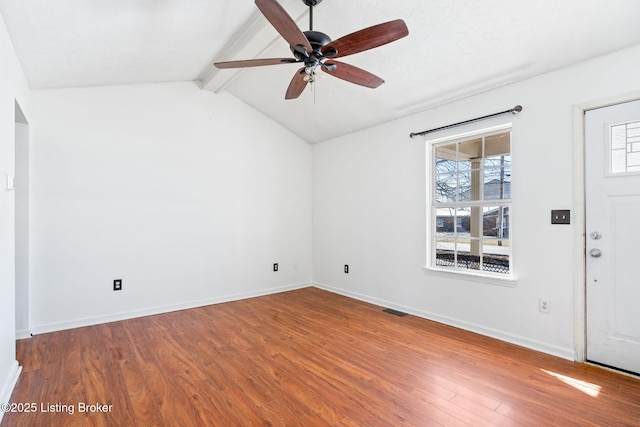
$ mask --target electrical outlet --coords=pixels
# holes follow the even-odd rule
[[[113,289],[114,291],[118,291],[122,290],[122,279],[116,279],[114,280],[113,281]]]
[[[344,273],[347,274],[349,273],[349,265],[346,265],[345,263],[344,268]]]
[[[546,298],[540,298],[539,301],[539,311],[545,313],[549,313],[550,311],[550,300]]]
[[[274,263],[273,266],[273,271],[276,272],[278,271],[278,263]]]

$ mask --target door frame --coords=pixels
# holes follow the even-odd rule
[[[573,167],[574,171],[573,178],[575,184],[574,199],[574,211],[573,218],[574,222],[573,237],[575,248],[582,248],[575,252],[573,263],[574,279],[574,342],[575,346],[574,357],[575,362],[586,362],[587,347],[586,300],[587,285],[586,280],[586,213],[585,152],[585,112],[591,110],[633,101],[640,100],[640,91],[634,91],[573,105],[573,146],[574,162]]]

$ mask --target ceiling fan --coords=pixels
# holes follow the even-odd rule
[[[301,0],[309,7],[310,23],[309,31],[302,32],[294,21],[276,0],[255,0],[256,5],[268,21],[289,44],[294,58],[272,58],[217,62],[213,65],[220,69],[249,67],[295,63],[301,63],[305,65],[296,72],[286,92],[285,99],[294,99],[300,96],[307,84],[315,81],[316,69],[319,67],[330,75],[346,81],[370,88],[376,88],[385,82],[379,77],[362,69],[334,59],[371,49],[395,41],[408,35],[408,29],[404,21],[399,19],[372,26],[344,36],[334,41],[326,34],[313,30],[313,8],[323,0]]]

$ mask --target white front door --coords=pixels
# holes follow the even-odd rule
[[[640,100],[607,107],[587,111],[585,121],[586,243],[587,356],[587,360],[640,374]]]

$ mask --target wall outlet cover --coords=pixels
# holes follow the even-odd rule
[[[539,301],[539,311],[543,313],[549,313],[550,311],[550,300],[546,298],[540,298]]]

